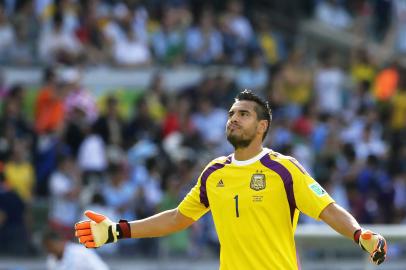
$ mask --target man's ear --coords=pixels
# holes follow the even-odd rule
[[[258,125],[261,132],[265,133],[267,129],[269,122],[266,120],[260,120]]]

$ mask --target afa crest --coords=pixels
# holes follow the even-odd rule
[[[266,184],[265,175],[261,173],[257,173],[252,175],[250,184],[250,188],[256,191],[262,190],[266,188]]]

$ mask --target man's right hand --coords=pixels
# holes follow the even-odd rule
[[[75,224],[75,236],[78,237],[80,243],[84,244],[88,248],[96,248],[108,243],[112,243],[123,237],[129,237],[130,233],[129,225],[127,221],[120,221],[120,223],[115,223],[105,216],[101,214],[96,213],[92,211],[85,211],[85,215],[91,220],[82,221]],[[124,229],[125,232],[123,232],[123,227]]]
[[[91,220],[82,221],[75,224],[75,236],[78,237],[80,243],[84,244],[88,248],[96,248],[108,243],[117,242],[117,225],[104,215],[96,213],[92,211],[85,211],[85,215]]]

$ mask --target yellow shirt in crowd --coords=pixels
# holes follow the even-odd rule
[[[32,197],[32,193],[34,182],[34,172],[31,164],[27,162],[19,163],[9,162],[4,165],[4,170],[6,182],[10,187],[12,189],[25,201],[30,201]]]

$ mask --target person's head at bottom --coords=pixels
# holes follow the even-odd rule
[[[56,258],[60,259],[63,257],[64,249],[65,249],[66,241],[61,234],[53,230],[49,229],[45,229],[42,236],[42,243],[47,253],[54,255]]]

